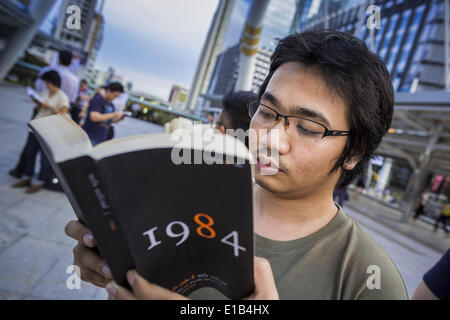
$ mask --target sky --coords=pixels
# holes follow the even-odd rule
[[[167,100],[172,84],[177,84],[189,88],[191,84],[202,48],[219,0],[106,0],[103,12],[105,22],[104,39],[96,60],[96,69],[105,70],[110,66],[116,70],[116,74],[127,77],[133,84],[133,90],[146,92]]]
[[[189,88],[193,79],[202,48],[219,0],[105,0],[103,14],[105,21],[103,42],[97,55],[96,64],[96,69],[106,71],[110,66],[114,68],[117,75],[126,76],[133,84],[133,90],[146,92],[167,100],[173,83]],[[58,16],[62,0],[57,0],[49,15],[43,22],[40,29],[46,33],[50,33],[52,22]]]

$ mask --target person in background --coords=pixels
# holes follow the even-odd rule
[[[141,113],[141,109],[140,105],[136,103],[132,103],[130,107],[130,109],[134,118],[138,118],[140,113]]]
[[[415,213],[413,219],[416,220],[420,217],[419,216],[424,214],[424,210],[426,206],[428,203],[428,201],[430,194],[429,190],[427,188],[421,195],[420,201],[418,206],[415,211]]]
[[[342,207],[345,201],[348,200],[347,186],[342,186],[344,187],[336,187],[333,193],[333,197],[340,207]]]
[[[101,86],[99,87],[98,87],[95,93],[89,97],[88,101],[86,102],[82,108],[79,117],[80,115],[80,126],[83,126],[86,119],[86,114],[89,107],[90,100],[97,94],[99,94],[104,95],[106,86]]]
[[[356,180],[356,188],[354,194],[354,200],[357,200],[359,196],[360,193],[362,193],[365,187],[365,178],[362,174],[358,176]]]
[[[450,202],[447,202],[447,204],[443,206],[442,210],[440,214],[437,218],[434,226],[434,230],[432,231],[436,232],[438,230],[440,222],[441,224],[442,222],[443,229],[447,237],[449,236],[449,231],[447,228],[447,223],[450,218]]]
[[[39,74],[39,78],[35,82],[35,87],[36,91],[40,92],[44,92],[47,88],[45,84],[40,77],[46,72],[52,70],[56,71],[59,75],[61,80],[61,84],[60,88],[67,96],[71,105],[71,109],[74,105],[76,103],[79,91],[79,78],[74,74],[68,68],[72,61],[73,56],[71,52],[66,50],[59,51],[59,63],[56,67],[49,66],[42,68]]]
[[[411,300],[450,300],[450,248],[433,267],[429,271],[424,274],[422,281],[417,288]]]
[[[52,172],[48,159],[42,150],[36,138],[33,133],[29,132],[25,149],[25,157],[24,178],[11,186],[14,188],[27,187],[26,193],[36,193],[48,182]],[[49,116],[55,114],[67,114],[69,107],[69,100],[66,94],[60,89],[61,83],[61,79],[59,75],[56,71],[51,70],[45,73],[41,76],[41,80],[46,84],[47,90],[40,94],[45,101],[41,103],[36,101],[37,107],[37,113],[34,119],[37,119]],[[38,179],[34,184],[32,181],[34,173],[36,156],[40,152],[41,156],[41,166]]]
[[[241,129],[245,131],[249,130],[250,123],[249,106],[258,103],[258,95],[250,91],[239,91],[237,92],[231,92],[225,95],[222,100],[222,110],[219,114],[215,122],[215,128],[225,134],[227,129],[232,129],[234,130]],[[248,148],[248,138],[246,138],[245,144]]]
[[[91,91],[86,80],[84,78],[80,83],[80,89],[75,103],[71,109],[70,111],[71,113],[72,120],[78,124],[80,124],[81,119],[80,115],[82,110],[84,106],[88,104],[89,100],[91,97]]]
[[[112,101],[107,106],[107,112],[114,112],[116,111],[123,112],[124,108],[128,99],[128,94],[124,92],[122,92],[117,98]],[[114,128],[114,124],[112,121],[108,121],[109,129],[108,133],[107,140],[110,140],[114,138],[115,132]],[[120,121],[124,119],[123,117],[118,121]]]
[[[7,173],[11,176],[18,179],[22,178],[25,169],[26,151],[26,145],[25,145],[22,150],[19,160],[14,169],[12,169]],[[37,104],[33,109],[31,120],[36,116],[38,108]]]
[[[106,141],[108,137],[109,128],[108,121],[117,122],[123,118],[123,113],[119,111],[112,112],[108,112],[108,105],[124,91],[123,86],[119,83],[115,82],[108,85],[103,93],[98,93],[90,100],[85,121],[82,127],[88,135],[93,145]]]

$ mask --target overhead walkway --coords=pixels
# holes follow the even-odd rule
[[[404,215],[403,220],[408,221],[423,185],[424,180],[428,173],[432,172],[450,175],[450,91],[433,91],[431,92],[405,93],[397,93],[395,99],[394,115],[391,128],[378,149],[377,154],[405,159],[411,167],[413,172],[405,192]]]

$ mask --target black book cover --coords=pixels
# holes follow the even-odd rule
[[[238,299],[250,294],[253,289],[253,234],[251,173],[249,164],[174,164],[171,160],[171,148],[139,151],[102,159],[99,165],[120,226],[128,244],[138,272],[150,281],[165,287],[180,294],[187,295],[201,287],[213,287],[232,299]]]
[[[83,130],[67,117],[58,115],[32,120],[29,124],[44,150],[78,218],[92,230],[100,253],[105,259],[117,283],[127,286],[126,271],[134,267],[148,280],[185,296],[202,287],[214,287],[230,299],[241,299],[254,290],[253,275],[253,228],[251,170],[248,158],[244,161],[233,154],[231,164],[227,153],[228,164],[175,164],[171,159],[174,143],[169,135],[148,135],[124,138],[100,144],[93,148]],[[219,135],[219,143],[212,148],[225,153],[220,141],[226,145],[232,138]],[[193,151],[190,145],[183,151],[202,154],[202,150]],[[245,145],[238,146],[240,156],[244,157]]]

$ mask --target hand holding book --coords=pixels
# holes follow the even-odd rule
[[[149,282],[139,275],[136,270],[131,270],[127,272],[127,279],[132,291],[118,285],[111,280],[111,274],[105,271],[106,263],[102,257],[93,249],[95,246],[95,241],[90,230],[84,226],[81,222],[75,221],[70,221],[66,226],[65,230],[67,235],[78,241],[78,243],[74,250],[74,264],[80,268],[82,279],[95,285],[102,287],[106,287],[111,299],[135,300],[136,299],[175,300],[188,299],[184,296],[173,292],[160,286]],[[254,292],[244,299],[251,300],[275,300],[279,299],[272,271],[269,263],[265,258],[254,257],[254,268],[255,288]]]
[[[135,269],[149,282],[186,296],[201,288],[210,287],[231,299],[241,299],[253,292],[253,243],[252,188],[250,164],[250,154],[243,143],[226,135],[210,133],[200,145],[194,144],[196,138],[190,133],[143,135],[106,142],[93,147],[85,133],[70,118],[57,115],[31,121],[29,125],[37,137],[48,157],[80,222],[73,222],[66,227],[66,234],[79,241],[74,250],[74,263],[80,265],[81,278],[103,286],[110,280],[108,266],[115,281],[122,286],[128,286],[126,272]],[[96,248],[89,248],[85,243],[93,244],[87,235],[94,235]]]
[[[80,268],[80,278],[97,286],[104,287],[111,281],[112,277],[110,270],[105,261],[96,249],[96,242],[90,230],[81,222],[73,220],[68,223],[65,228],[66,234],[78,242],[73,250],[74,256],[74,264]]]

